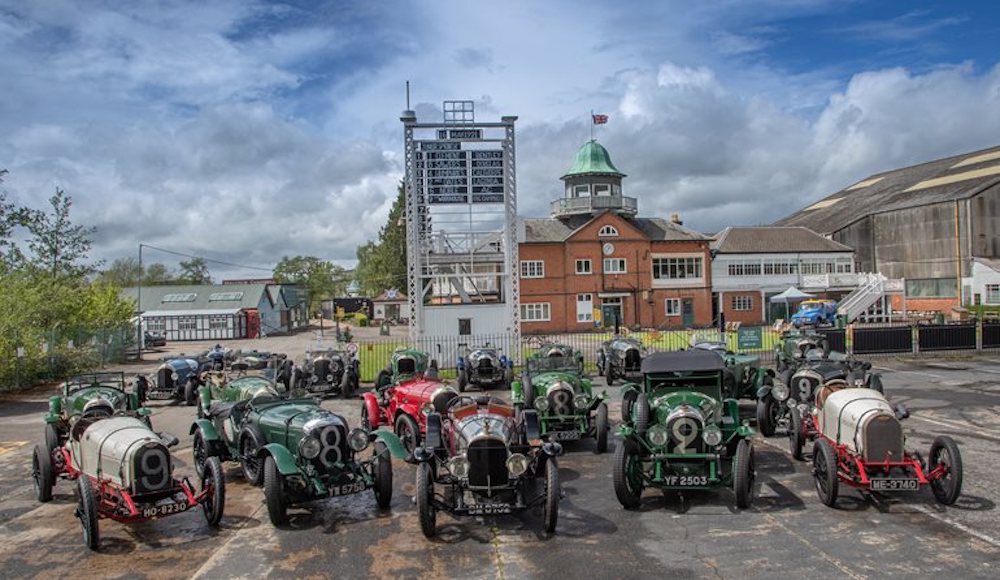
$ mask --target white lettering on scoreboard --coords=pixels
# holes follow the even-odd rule
[[[431,204],[479,203],[504,203],[504,150],[462,149],[463,140],[482,140],[482,129],[443,129],[437,131],[438,141],[416,141],[417,149],[414,153],[416,186],[421,191],[426,191],[427,202]]]

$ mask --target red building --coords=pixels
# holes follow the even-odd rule
[[[521,320],[523,333],[544,333],[582,331],[598,325],[613,326],[616,321],[626,327],[673,328],[712,325],[711,262],[708,237],[684,227],[676,215],[670,219],[637,217],[637,199],[622,195],[622,173],[614,166],[606,149],[595,141],[589,141],[578,151],[573,167],[561,178],[565,184],[565,197],[552,202],[552,218],[523,220],[519,247]]]

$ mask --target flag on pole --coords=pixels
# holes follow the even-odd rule
[[[592,114],[592,120],[594,125],[606,124],[608,121],[608,115],[604,114]]]

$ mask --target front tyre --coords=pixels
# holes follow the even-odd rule
[[[607,386],[611,386],[614,384],[615,376],[613,365],[610,360],[605,360],[605,377]]]
[[[952,438],[947,436],[938,436],[932,444],[928,460],[928,473],[940,467],[945,467],[945,475],[930,482],[931,488],[936,500],[943,505],[953,505],[961,493],[963,478],[962,460],[958,446]]]
[[[44,503],[52,500],[52,491],[55,480],[54,472],[52,463],[51,454],[46,452],[41,446],[36,445],[33,452],[32,463],[32,474],[37,501]]]
[[[458,387],[459,392],[464,392],[466,387],[468,383],[468,378],[466,373],[464,369],[460,369],[458,373],[457,381]]]
[[[644,393],[640,393],[637,398],[634,406],[635,418],[635,430],[640,436],[644,436],[649,426],[651,411],[649,404],[647,395]]]
[[[195,384],[193,380],[189,379],[185,384],[184,391],[184,399],[187,406],[193,406],[196,404],[197,394],[197,389]]]
[[[50,453],[59,447],[60,447],[60,436],[54,424],[47,423],[45,427],[45,439],[46,447]]]
[[[633,420],[632,412],[638,392],[634,390],[630,390],[623,394],[621,406],[622,416],[622,423],[627,424],[631,424]]]
[[[555,533],[558,517],[558,511],[560,496],[560,487],[557,461],[555,457],[549,457],[545,463],[545,476],[546,496],[544,510],[544,531],[549,534]]]
[[[192,451],[194,466],[196,473],[200,479],[204,480],[206,475],[206,464],[209,460],[208,447],[201,430],[199,429],[194,433],[192,444]]]
[[[262,447],[264,439],[254,428],[246,428],[241,435],[239,448],[240,462],[244,476],[249,484],[256,486],[260,486],[263,479],[263,474],[261,458],[257,456],[258,450]]]
[[[794,459],[801,461],[804,456],[803,454],[805,439],[802,427],[802,415],[797,407],[790,408],[788,436],[789,436],[789,449]]]
[[[269,518],[274,526],[282,526],[286,524],[288,520],[287,513],[287,502],[285,497],[284,482],[284,478],[280,473],[272,456],[267,456],[264,461],[264,487],[266,502]]]
[[[396,419],[395,430],[395,434],[398,436],[407,452],[408,458],[412,458],[414,450],[420,445],[420,430],[415,420],[409,415],[403,413]]]
[[[633,442],[626,440],[616,447],[614,460],[613,475],[614,490],[619,501],[625,509],[635,509],[639,507],[642,490],[641,473],[641,461],[638,451]]]
[[[594,426],[595,425],[596,453],[606,453],[608,445],[608,409],[606,404],[602,402],[597,409]]]
[[[733,486],[737,509],[748,509],[753,502],[753,491],[755,476],[755,466],[752,445],[744,438],[738,444],[734,461],[734,469]]]
[[[778,410],[779,404],[770,393],[757,400],[756,407],[756,416],[758,429],[763,437],[770,437],[774,435],[776,428]]]
[[[209,457],[203,468],[204,473],[201,477],[202,492],[209,486],[211,491],[202,504],[204,515],[209,526],[218,526],[223,515],[225,502],[225,484],[222,466],[218,457]]]
[[[829,507],[834,507],[838,495],[839,485],[837,461],[836,453],[828,441],[824,439],[817,439],[814,449],[813,470],[817,492],[820,500]]]
[[[90,550],[97,551],[99,547],[100,539],[97,506],[96,500],[89,477],[83,475],[78,480],[78,504],[76,512],[76,516],[80,519],[83,529],[83,535],[85,544]]]
[[[431,465],[427,462],[423,462],[418,465],[416,488],[416,499],[421,529],[426,538],[433,538],[436,534],[436,509],[432,503],[434,492],[434,486]]]
[[[374,491],[377,504],[380,509],[386,509],[390,508],[393,486],[393,475],[391,459],[386,444],[382,441],[376,441],[374,448],[373,468],[374,478]]]
[[[340,387],[342,398],[347,399],[352,398],[354,394],[354,382],[351,376],[352,373],[346,367],[343,373]]]

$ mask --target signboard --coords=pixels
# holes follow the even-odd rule
[[[737,331],[737,346],[739,351],[750,350],[761,350],[763,347],[763,336],[762,327],[741,327]]]
[[[415,186],[426,193],[428,204],[504,203],[505,159],[503,149],[464,149],[465,142],[482,140],[482,129],[442,129],[437,131],[438,140],[417,141],[414,155],[416,174]]]

